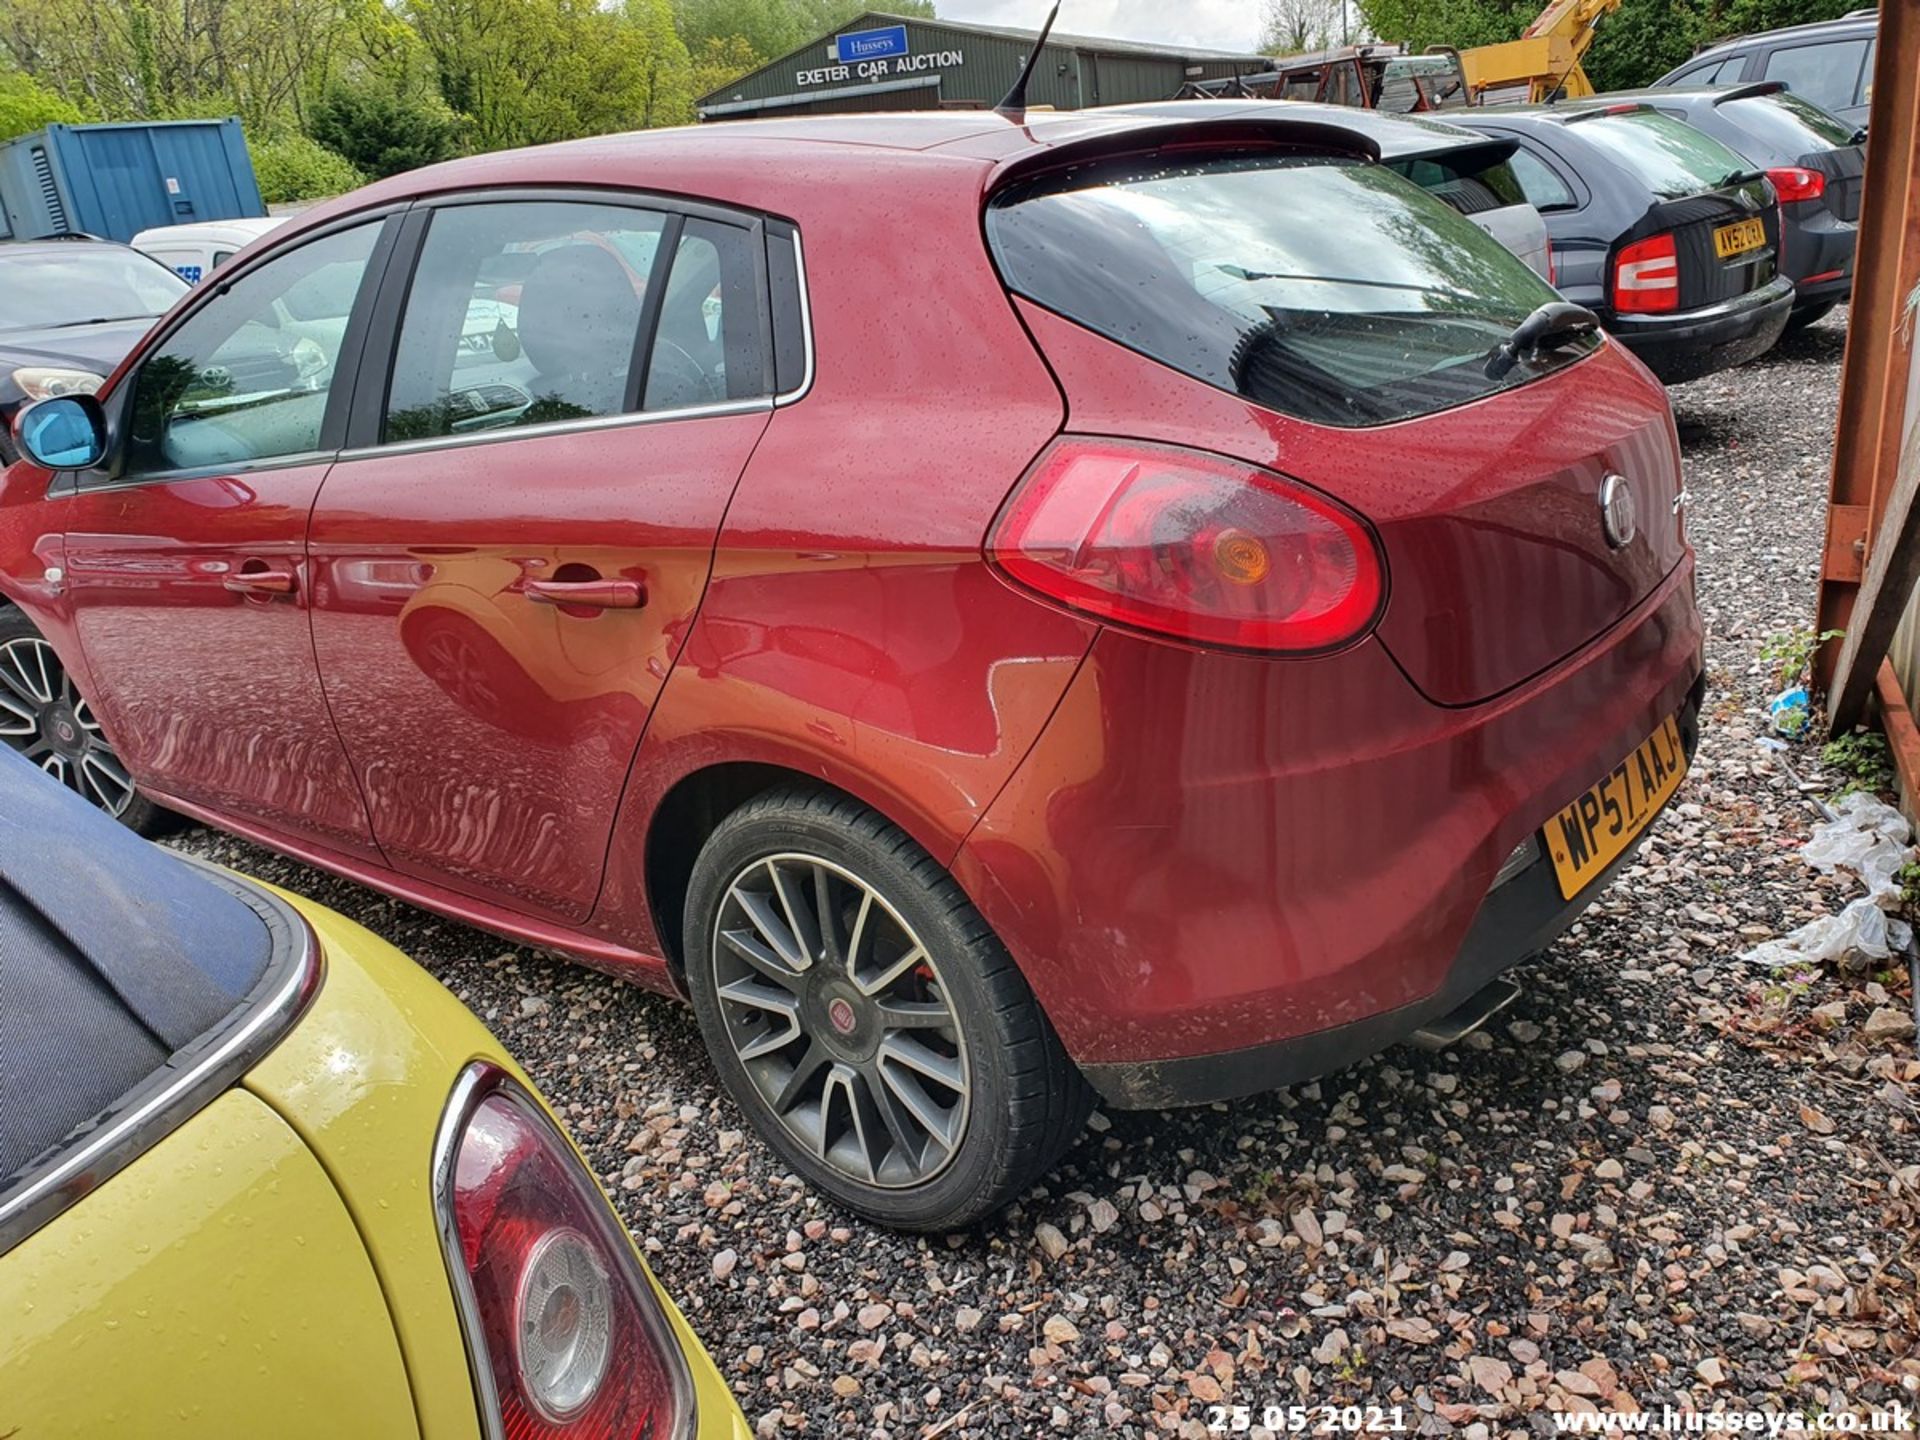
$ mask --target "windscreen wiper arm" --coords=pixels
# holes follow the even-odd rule
[[[1484,372],[1489,379],[1499,379],[1509,373],[1524,355],[1536,354],[1567,338],[1597,331],[1601,325],[1598,317],[1585,307],[1565,301],[1543,303],[1516,326],[1507,339],[1494,348],[1486,358]]]
[[[1717,182],[1716,188],[1726,188],[1736,185],[1746,184],[1766,177],[1766,171],[1756,168],[1731,170]]]

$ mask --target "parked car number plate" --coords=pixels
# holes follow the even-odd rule
[[[1611,863],[1639,834],[1679,785],[1689,764],[1675,718],[1670,717],[1598,783],[1548,822],[1544,835],[1563,897],[1572,898]]]
[[[1763,247],[1767,241],[1763,223],[1758,217],[1716,228],[1713,233],[1715,248],[1719,258],[1725,259]]]

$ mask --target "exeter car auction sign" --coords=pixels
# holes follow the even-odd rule
[[[801,86],[842,83],[852,80],[874,80],[955,68],[965,63],[961,50],[934,51],[918,55],[911,54],[905,25],[837,35],[828,49],[834,64],[796,71],[796,82]]]

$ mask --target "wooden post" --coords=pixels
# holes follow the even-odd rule
[[[1815,684],[1828,692],[1828,714],[1836,733],[1856,723],[1875,684],[1879,666],[1920,572],[1920,514],[1916,514],[1914,475],[1899,485],[1913,327],[1908,305],[1920,277],[1920,6],[1895,2],[1881,9],[1856,270],[1845,350],[1816,621],[1818,630],[1845,629],[1844,645],[1824,649],[1815,662]]]

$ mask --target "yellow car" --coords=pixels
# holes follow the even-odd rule
[[[434,980],[376,937],[324,908],[146,844],[0,748],[0,1436],[48,1437],[463,1437],[645,1437],[649,1440],[745,1440],[747,1425],[699,1342],[649,1275],[613,1209],[530,1083],[482,1026]]]

